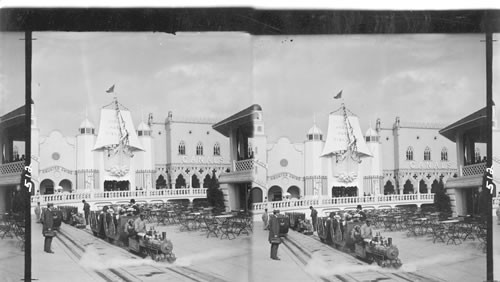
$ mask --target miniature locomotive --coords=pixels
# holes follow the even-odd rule
[[[91,211],[89,216],[91,229],[94,235],[117,245],[126,246],[128,245],[127,249],[144,257],[149,256],[154,260],[159,261],[163,261],[165,260],[171,263],[176,260],[175,254],[172,252],[173,248],[172,242],[166,238],[165,233],[163,236],[159,236],[151,231],[144,233],[140,233],[132,235],[128,234],[125,227],[127,223],[131,220],[132,222],[140,216],[128,215],[122,215],[118,217],[110,214],[97,211]]]
[[[363,222],[354,220],[343,223],[339,216],[317,217],[317,232],[321,242],[332,246],[342,251],[347,252],[353,251],[355,256],[370,263],[376,262],[380,267],[389,267],[398,268],[402,266],[402,261],[398,258],[399,254],[398,247],[392,244],[392,238],[384,238],[379,235],[374,237],[373,240],[365,239],[357,239],[351,236],[355,228],[360,228]],[[296,222],[298,222],[299,218],[304,218],[305,214],[294,213],[288,215],[291,221],[290,225],[293,227],[297,226]]]

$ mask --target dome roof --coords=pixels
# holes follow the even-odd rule
[[[95,128],[92,122],[89,121],[88,118],[84,118],[86,119],[81,123],[79,128]]]
[[[149,131],[151,130],[149,126],[145,123],[142,121],[139,125],[137,130],[140,131]]]
[[[315,123],[309,130],[307,134],[309,135],[320,134],[318,135],[323,135],[323,134],[319,127],[315,126],[317,125]]]
[[[371,127],[366,131],[365,136],[365,137],[372,136],[378,136],[377,132],[372,128]]]

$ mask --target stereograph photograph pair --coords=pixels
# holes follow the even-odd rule
[[[499,128],[495,105],[500,67],[498,39],[500,13],[496,10],[450,11],[273,10],[245,8],[187,9],[1,9],[0,56],[0,249],[0,273],[4,281],[269,281],[500,281],[500,248],[496,243],[500,229],[500,197],[496,187],[500,161]]]

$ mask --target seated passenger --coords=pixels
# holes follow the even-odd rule
[[[143,213],[141,213],[139,217],[139,218],[136,219],[134,223],[134,228],[136,233],[146,233],[146,227],[145,214]]]
[[[371,225],[371,219],[367,219],[363,225],[361,227],[361,237],[365,240],[372,240],[373,236],[373,228]]]
[[[354,242],[358,242],[362,241],[361,233],[361,229],[359,225],[355,225],[351,232],[351,238]]]

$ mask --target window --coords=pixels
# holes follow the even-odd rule
[[[203,155],[203,146],[201,142],[199,142],[196,147],[196,155]]]
[[[481,162],[481,156],[480,149],[476,147],[475,150],[475,156],[476,162]]]
[[[441,153],[441,161],[448,161],[448,159],[447,148],[443,147]]]
[[[406,160],[408,161],[412,161],[413,159],[413,149],[410,145],[410,148],[409,146],[406,152]]]
[[[184,141],[181,141],[179,145],[178,150],[179,155],[185,155],[185,145]]]
[[[426,147],[424,153],[424,161],[430,161],[431,159],[431,151],[429,147]]]
[[[214,150],[213,154],[216,156],[220,156],[220,147],[219,143],[216,143],[214,146]]]

